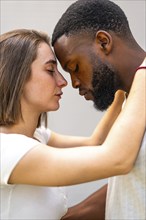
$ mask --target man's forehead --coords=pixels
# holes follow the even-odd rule
[[[54,45],[55,50],[59,48],[62,49],[62,50],[68,52],[66,53],[71,53],[72,51],[78,44],[77,38],[74,36],[66,36],[64,35],[59,38],[58,39]]]
[[[55,52],[58,52],[58,50],[63,51],[63,53],[68,54],[66,55],[71,55],[74,51],[78,50],[78,51],[90,45],[92,45],[90,44],[94,42],[92,41],[91,43],[91,38],[89,39],[90,38],[86,35],[87,36],[82,35],[78,34],[80,35],[71,35],[69,36],[63,35],[58,39],[54,45]]]

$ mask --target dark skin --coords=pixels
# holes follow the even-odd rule
[[[145,51],[139,46],[132,36],[130,42],[127,41],[120,38],[110,31],[108,32],[101,30],[96,33],[96,38],[92,41],[89,36],[84,34],[67,37],[64,35],[59,38],[54,45],[54,50],[57,57],[63,69],[70,74],[72,82],[72,87],[79,89],[79,94],[84,96],[88,100],[94,100],[92,88],[93,67],[93,63],[91,59],[93,53],[97,58],[97,63],[101,61],[114,71],[115,69],[115,74],[119,74],[118,75],[120,82],[117,87],[115,85],[116,90],[121,89],[128,93],[131,87],[135,72],[137,68],[143,61],[146,55]],[[79,204],[69,209],[66,215],[61,220],[105,220],[105,209],[106,197],[107,185],[106,185]]]
[[[77,205],[73,206],[74,207],[69,208],[67,213],[61,220],[96,220],[104,220],[105,218],[105,206],[106,200],[107,184],[100,189],[94,193],[82,202]]]
[[[54,50],[57,57],[63,69],[70,74],[72,82],[72,86],[75,88],[79,88],[79,91],[83,89],[91,90],[92,68],[90,56],[92,52],[97,55],[97,59],[99,58],[104,63],[110,66],[119,73],[120,78],[122,82],[121,88],[128,93],[130,89],[132,83],[136,68],[141,64],[145,56],[145,51],[141,49],[141,47],[136,43],[133,38],[133,44],[135,44],[132,48],[126,43],[118,37],[112,32],[98,31],[96,35],[96,39],[94,41],[89,38],[89,36],[83,35],[78,35],[67,37],[64,35],[59,38],[56,42],[54,46]],[[92,100],[92,96],[86,99]],[[77,64],[79,69],[77,72]]]

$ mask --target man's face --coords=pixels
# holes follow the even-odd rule
[[[102,62],[100,61],[102,60],[98,60],[96,55],[94,54],[92,55],[94,59],[92,61],[92,89],[94,100],[94,105],[97,109],[102,111],[107,109],[112,102],[113,102],[115,93],[117,90],[121,88],[121,83],[120,81],[118,72],[112,70],[112,68]]]
[[[62,67],[65,71],[70,73],[71,78],[72,82],[72,86],[79,89],[79,94],[85,97],[86,100],[93,100],[95,108],[102,110],[106,110],[113,100],[115,92],[120,88],[120,81],[118,77],[118,73],[113,71],[109,64],[102,61],[99,54],[95,52],[94,43],[86,37],[81,38],[77,37],[71,37],[61,36],[57,41],[54,46],[54,50],[59,61]]]

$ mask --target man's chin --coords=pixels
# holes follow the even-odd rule
[[[96,102],[94,99],[93,104],[94,102],[94,108],[99,111],[106,111],[108,108],[112,103],[112,101],[107,103],[105,102],[106,103],[100,102]]]
[[[105,108],[98,106],[94,103],[94,108],[99,111],[106,111],[108,109],[106,108]]]
[[[85,99],[88,100],[94,101],[94,99],[92,93],[88,92],[89,93],[85,93],[84,96]]]

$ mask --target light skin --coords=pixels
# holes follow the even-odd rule
[[[123,100],[123,93],[120,93],[114,103],[114,107],[109,108],[105,118],[101,122],[89,138],[77,137],[69,137],[64,140],[64,136],[53,133],[49,142],[48,145],[39,144],[23,157],[14,169],[9,179],[9,184],[26,184],[46,186],[54,186],[71,185],[108,177],[109,176],[124,174],[130,171],[136,158],[145,127],[144,119],[145,115],[145,112],[143,107],[144,99],[143,95],[144,91],[143,79],[137,74],[133,87],[124,110],[118,117]],[[9,127],[1,127],[1,132],[8,133],[16,133],[25,135],[32,138],[35,130],[40,113],[45,111],[56,110],[59,108],[59,104],[62,88],[67,85],[66,81],[61,74],[57,70],[55,58],[50,48],[47,44],[43,43],[39,46],[37,58],[32,64],[32,68],[31,77],[25,85],[21,99],[23,120],[20,120],[16,125]],[[135,134],[134,138],[127,134],[130,128]],[[109,120],[113,114],[114,118],[112,122]],[[134,124],[137,123],[137,127],[135,131]],[[141,74],[141,75],[144,79],[145,75]],[[111,125],[116,120],[114,126]],[[109,133],[110,126],[112,126],[112,128]],[[67,150],[66,147],[72,147]],[[136,89],[141,85],[139,90]],[[117,112],[113,110],[117,108]],[[100,127],[99,133],[98,135],[98,130]],[[61,147],[66,149],[59,149]],[[109,127],[107,126],[110,121]],[[91,146],[87,147],[90,143]],[[76,146],[78,148],[72,148]],[[129,154],[132,156],[129,158]]]
[[[58,109],[60,105],[59,106],[59,101],[62,95],[62,88],[67,85],[67,82],[58,70],[57,67],[57,63],[54,54],[50,48],[46,43],[41,43],[38,49],[38,54],[36,60],[32,63],[31,70],[31,75],[30,79],[26,83],[24,87],[22,96],[21,101],[23,120],[20,119],[16,125],[9,127],[5,127],[1,128],[3,132],[23,134],[27,136],[32,137],[37,126],[39,115],[43,112],[50,111],[54,111]]]
[[[33,137],[34,132],[36,128],[39,115],[43,112],[48,111],[56,111],[59,107],[59,101],[63,95],[62,88],[67,85],[67,82],[58,70],[57,65],[56,59],[52,51],[48,45],[43,43],[38,47],[38,52],[37,59],[32,63],[31,70],[31,75],[30,80],[26,83],[24,87],[22,96],[21,101],[23,120],[19,119],[19,123],[9,127],[1,127],[1,131],[7,133],[14,133],[23,134],[29,137]],[[62,135],[52,132],[49,141],[48,145],[52,146],[61,147],[71,147],[87,145],[98,145],[102,144],[106,137],[112,125],[121,111],[121,107],[124,100],[124,93],[120,90],[116,95],[113,105],[109,108],[105,116],[98,125],[93,134],[89,137],[74,137]]]
[[[130,145],[125,141],[130,138],[126,132],[131,126],[133,120],[135,124],[136,117],[129,117],[130,106],[128,111],[122,111],[122,112],[115,123],[103,144],[97,147],[96,146],[72,148],[75,146],[84,146],[82,141],[87,139],[74,138],[72,137],[68,139],[68,147],[72,147],[68,149],[61,149],[55,148],[41,144],[32,149],[29,153],[24,156],[15,168],[10,176],[9,183],[16,184],[26,184],[50,186],[70,185],[103,178],[119,174],[124,174],[130,171],[132,167],[138,151],[138,146],[143,134],[142,129],[136,130],[133,128],[137,135],[135,135],[135,139],[128,141]],[[47,44],[41,44],[38,50],[38,55],[36,59],[32,64],[32,74],[29,81],[26,83],[21,100],[23,112],[23,120],[15,126],[7,127],[1,132],[10,133],[20,133],[30,137],[34,133],[36,126],[36,122],[41,112],[48,110],[58,109],[59,105],[59,101],[61,90],[66,84],[66,82],[60,73],[56,69],[56,65],[52,64],[55,71],[52,78],[52,72],[48,74],[48,69],[51,67],[45,67],[45,63],[54,58],[52,52]],[[143,112],[140,107],[143,101],[143,97],[137,101],[137,106],[133,106],[135,102],[135,98],[142,94],[142,86],[141,90],[131,95],[129,101],[135,110],[135,114],[138,116],[141,112],[141,119],[138,127],[144,128],[144,124],[142,120]],[[52,145],[56,145],[62,139],[60,138],[55,142],[52,137]],[[125,119],[122,118],[127,118],[127,123],[131,124],[125,128]],[[97,132],[93,133],[93,141]],[[61,145],[60,143],[57,147],[63,146],[64,140]],[[126,130],[123,132],[124,138],[121,134],[122,130]],[[131,150],[131,143],[135,151]],[[41,54],[46,54],[45,59]],[[116,158],[111,155],[114,155],[117,154]],[[38,96],[36,96],[36,92],[38,92]],[[132,156],[129,158],[129,153]],[[141,80],[137,75],[139,81]],[[50,83],[52,83],[50,88]],[[113,141],[113,136],[115,137]]]

